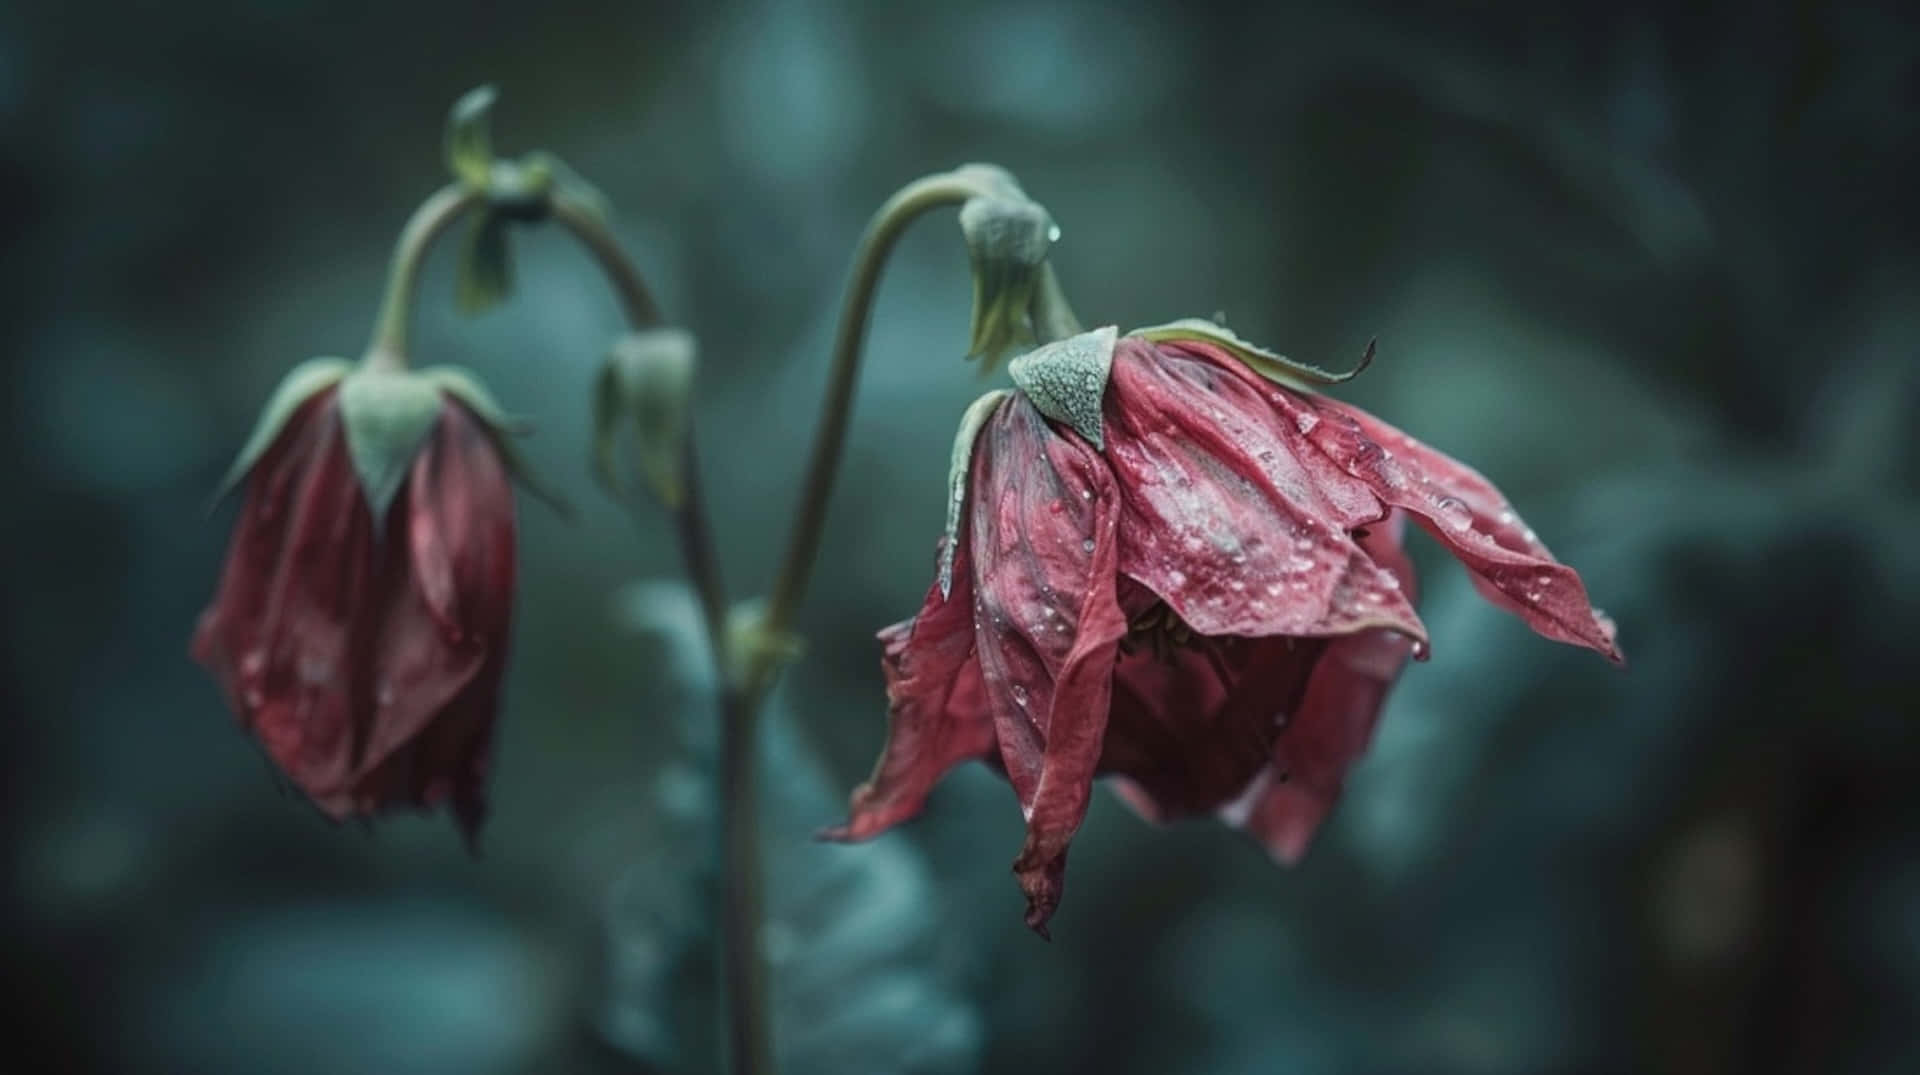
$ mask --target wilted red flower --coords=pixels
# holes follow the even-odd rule
[[[1618,661],[1611,623],[1591,607],[1578,575],[1555,559],[1482,476],[1352,406],[1269,379],[1304,372],[1205,323],[1184,322],[1118,339],[1111,328],[1051,345],[1014,364],[1021,392],[993,394],[974,406],[956,444],[954,509],[938,578],[916,618],[882,630],[890,706],[888,739],[872,777],[852,794],[849,820],[825,836],[866,839],[917,813],[935,781],[957,763],[978,758],[1004,770],[1027,817],[1028,837],[1014,867],[1028,900],[1027,923],[1042,934],[1060,898],[1069,841],[1084,817],[1094,777],[1117,776],[1125,799],[1154,821],[1212,812],[1255,837],[1279,860],[1297,860],[1337,795],[1344,773],[1364,750],[1385,697],[1410,652],[1424,654],[1427,633],[1411,603],[1414,579],[1399,538],[1409,516],[1470,568],[1481,591],[1546,637],[1589,647]]]
[[[449,805],[471,840],[484,814],[484,778],[508,644],[515,575],[515,521],[508,467],[496,438],[497,413],[482,388],[456,371],[347,371],[344,362],[303,366],[284,383],[234,470],[246,479],[246,494],[217,593],[198,623],[191,651],[219,682],[233,707],[286,777],[331,817],[368,816],[392,807]]]

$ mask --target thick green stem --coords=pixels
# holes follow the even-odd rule
[[[362,362],[371,367],[404,368],[409,362],[407,349],[413,303],[425,257],[435,239],[463,213],[483,201],[484,195],[457,183],[442,188],[425,200],[408,221],[395,245],[385,291],[370,344]]]
[[[996,193],[991,178],[976,167],[923,177],[900,189],[873,215],[855,251],[853,273],[843,305],[835,339],[827,395],[814,440],[797,513],[782,565],[764,613],[763,629],[770,638],[783,637],[789,630],[818,554],[833,484],[844,446],[865,338],[880,277],[893,245],[916,218],[938,208],[961,205],[973,197]],[[743,682],[749,704],[755,706],[768,688],[777,666],[771,651],[763,648],[749,654]]]

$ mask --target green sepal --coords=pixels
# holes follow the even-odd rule
[[[302,362],[286,374],[274,390],[247,440],[217,487],[207,506],[210,511],[237,487],[276,440],[295,411],[315,395],[339,383],[354,367],[347,359],[332,357],[319,357]]]
[[[969,480],[974,444],[980,431],[998,406],[1013,394],[1009,389],[997,389],[984,395],[971,404],[963,415],[951,450],[945,527],[938,563],[937,576],[942,598],[950,596],[959,530]]]
[[[470,224],[456,268],[456,305],[464,313],[475,316],[501,303],[510,295],[513,283],[513,273],[507,237],[508,216],[500,211],[488,209],[476,214]]]
[[[1010,376],[1043,415],[1070,426],[1097,449],[1104,449],[1102,422],[1102,401],[1109,378],[1118,335],[1115,326],[1106,326],[1043,345],[1013,360],[1009,367]]]
[[[493,157],[490,134],[490,112],[498,97],[497,89],[491,85],[482,85],[462,95],[451,108],[445,130],[445,155],[447,165],[457,179],[470,188],[483,189],[488,185]]]
[[[385,515],[414,461],[442,412],[444,401],[440,389],[430,380],[414,372],[362,366],[340,382],[339,405],[350,458],[373,516],[376,532],[383,532]]]
[[[611,348],[596,383],[593,469],[597,478],[614,498],[623,498],[630,492],[616,462],[618,436],[624,427],[631,426],[639,481],[668,508],[677,509],[685,500],[686,449],[697,360],[697,342],[690,332],[673,326],[634,331],[620,337]]]
[[[504,410],[491,393],[469,370],[454,366],[436,366],[420,370],[416,375],[429,381],[439,390],[463,405],[482,422],[512,477],[533,496],[563,517],[571,516],[571,507],[527,462],[514,439],[532,433],[531,423]]]
[[[1337,373],[1291,359],[1242,339],[1223,325],[1206,319],[1186,318],[1160,325],[1133,330],[1129,335],[1157,342],[1176,342],[1183,339],[1196,340],[1214,345],[1226,350],[1261,376],[1289,387],[1310,391],[1315,386],[1340,384],[1355,378],[1370,365],[1375,353],[1374,341],[1370,341],[1359,363],[1350,371]]]

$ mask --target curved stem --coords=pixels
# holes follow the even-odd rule
[[[879,278],[892,248],[909,224],[925,213],[941,207],[959,205],[976,196],[993,193],[987,180],[975,170],[965,169],[923,177],[903,187],[876,211],[856,248],[853,275],[846,294],[835,339],[827,395],[813,445],[796,518],[780,571],[765,610],[764,629],[773,638],[785,633],[803,595],[818,552],[832,488],[843,449],[862,352]],[[749,702],[754,704],[769,685],[775,664],[763,650],[749,655],[751,663],[743,678]]]
[[[385,291],[370,344],[362,361],[367,365],[388,368],[403,368],[408,364],[407,347],[412,306],[425,256],[435,239],[464,212],[480,203],[485,196],[462,185],[450,183],[427,198],[409,219],[396,243],[392,257]]]
[[[615,289],[629,324],[636,329],[660,325],[664,319],[660,310],[638,269],[621,248],[599,214],[577,199],[562,191],[555,191],[550,208],[552,215],[588,248]]]
[[[720,688],[721,742],[716,790],[721,821],[723,985],[731,1069],[740,1075],[765,1075],[774,1071],[767,983],[761,939],[763,888],[758,828],[757,757],[757,707],[742,692],[733,674],[734,659],[727,631],[728,606],[695,457],[693,426],[689,421],[683,445],[683,498],[672,514],[682,558],[699,602]],[[657,327],[665,319],[636,265],[628,258],[598,212],[562,191],[556,191],[549,207],[553,217],[586,246],[615,289],[631,328]]]

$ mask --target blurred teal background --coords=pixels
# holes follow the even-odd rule
[[[600,186],[666,307],[702,337],[699,435],[733,590],[768,586],[806,447],[851,246],[871,209],[906,179],[973,159],[1010,167],[1064,228],[1054,259],[1083,319],[1125,327],[1223,311],[1241,335],[1336,368],[1378,335],[1376,366],[1341,394],[1489,473],[1620,623],[1629,670],[1539,640],[1475,597],[1455,565],[1419,546],[1434,660],[1408,672],[1331,825],[1304,864],[1285,871],[1215,825],[1152,829],[1101,795],[1081,835],[1052,946],[1028,936],[1008,869],[1022,826],[1010,792],[977,766],[948,780],[918,823],[861,848],[811,845],[879,748],[885,711],[873,630],[913,611],[928,580],[953,424],[989,380],[964,361],[969,287],[957,226],[936,217],[906,238],[882,292],[845,467],[769,759],[781,1035],[794,1071],[1425,1072],[1908,1072],[1920,1070],[1920,681],[1911,652],[1920,633],[1920,268],[1915,134],[1920,18],[1898,4],[1474,4],[1420,14],[1393,4],[852,4],[78,3],[0,9],[0,222],[5,234],[5,713],[0,732],[9,1071],[454,1074],[710,1069],[702,703],[674,589],[675,557],[656,516],[635,527],[586,480],[588,383],[619,316],[585,257],[551,230],[516,235],[521,287],[509,306],[471,321],[454,315],[446,252],[431,270],[416,348],[422,361],[466,363],[539,427],[531,458],[579,509],[571,523],[524,501],[521,604],[482,857],[471,861],[444,817],[334,829],[277,785],[185,650],[194,615],[211,593],[232,512],[200,509],[273,384],[294,361],[363,347],[395,232],[441,177],[440,120],[460,91],[499,82],[498,148],[551,148]]]

